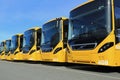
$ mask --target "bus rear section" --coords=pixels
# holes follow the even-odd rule
[[[120,8],[120,1],[118,0],[92,0],[74,9],[70,12],[69,33],[69,37],[68,41],[67,50],[66,48],[68,58],[68,62],[72,63],[89,64],[97,65],[110,66],[120,66],[120,12],[119,14]]]
[[[23,42],[24,40],[22,53],[23,55],[23,60],[36,61],[41,61],[42,60],[41,57],[40,47],[41,39],[41,28],[38,27],[32,28],[24,32],[24,35]]]
[[[42,61],[51,62],[66,62],[66,56],[65,49],[67,44],[65,43],[67,43],[68,33],[68,19],[63,17],[59,17],[61,18],[57,18],[50,21],[46,23],[42,26],[42,41],[41,48],[42,54],[41,52],[42,57]]]

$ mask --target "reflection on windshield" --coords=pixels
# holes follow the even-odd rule
[[[7,54],[10,50],[11,44],[11,40],[7,40],[6,42],[6,46],[5,53]]]
[[[18,36],[16,35],[12,37],[11,43],[12,55],[17,48],[18,46]]]
[[[50,22],[44,25],[43,26],[42,31],[43,29],[42,33],[44,33],[42,35],[44,39],[41,40],[43,40],[42,43],[42,51],[51,51],[52,49],[53,48],[57,45],[60,39],[59,26],[59,21],[55,21],[57,20]]]
[[[111,30],[110,26],[109,22],[110,24],[110,18],[109,20],[107,16],[110,14],[110,13],[108,9],[108,5],[107,4],[108,0],[97,0],[83,6],[72,11],[70,15],[70,25],[69,34],[70,32],[69,39],[69,44],[70,44],[72,49],[91,49],[96,47],[101,41],[105,39],[105,37],[109,34]]]
[[[31,49],[34,44],[35,40],[34,42],[35,36],[35,31],[36,30],[32,29],[30,30],[29,30],[24,33],[23,42],[23,52],[26,53]]]

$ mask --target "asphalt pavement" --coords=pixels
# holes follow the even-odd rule
[[[0,61],[0,80],[120,80],[120,68],[113,68],[97,66],[85,65],[73,65],[73,64],[68,66],[52,64],[50,63],[43,63],[39,62],[35,63],[31,62],[16,62],[4,61]]]

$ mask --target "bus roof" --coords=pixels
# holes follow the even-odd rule
[[[71,10],[72,11],[82,6],[91,2],[96,1],[94,0],[87,0],[89,1],[82,3],[84,4],[79,5]]]
[[[25,31],[27,31],[32,29],[36,30],[41,29],[41,28],[37,26],[32,28],[31,28]]]
[[[24,34],[19,33],[17,34],[13,35],[14,36],[20,36]]]
[[[6,39],[8,40],[4,40],[7,41],[12,40],[10,39]]]
[[[52,19],[45,23],[43,24],[46,24],[55,20],[60,19],[65,20],[69,18],[63,17],[58,17],[60,18],[56,18]]]

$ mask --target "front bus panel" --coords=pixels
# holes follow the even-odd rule
[[[7,56],[10,54],[11,44],[11,40],[6,40],[6,42],[5,47],[6,45],[5,54],[5,59],[7,60],[11,60],[10,57]]]
[[[22,50],[23,56],[23,60],[28,60],[29,59],[29,55],[30,49],[31,51],[35,43],[35,29],[31,29],[29,30],[28,30],[24,32],[23,43],[23,52]]]
[[[21,51],[22,51],[23,41],[23,34],[18,34],[18,40],[17,38],[18,42],[17,40],[18,44],[18,47],[14,53],[14,60],[18,60],[17,61],[23,60],[23,57]]]
[[[66,61],[65,57],[66,58],[64,46],[65,43],[63,43],[66,38],[65,33],[67,36],[67,33],[66,28],[67,30],[68,26],[67,28],[66,26],[68,22],[66,21],[69,21],[65,18],[59,18],[55,19],[51,21],[50,21],[43,25],[42,30],[42,43],[41,47],[42,53],[42,57],[43,61],[56,62],[64,62]],[[64,26],[66,29],[64,29],[63,30]],[[66,31],[66,32],[62,32],[65,31]],[[64,33],[64,38],[63,36]]]
[[[63,21],[62,19],[60,23],[61,31],[61,38],[62,36],[60,43],[59,41],[59,45],[58,43],[55,49],[54,48],[53,57],[53,61],[56,62],[66,62],[66,56],[67,58],[66,51],[65,50],[67,46],[68,34],[68,19],[63,19]]]
[[[112,4],[113,6],[113,0],[94,0],[96,1],[91,1],[71,11],[70,16],[69,34],[68,46],[67,47],[68,62],[75,63],[91,64],[98,65],[115,66],[114,58],[115,54],[115,49],[114,47],[115,43],[114,26],[114,11]],[[117,1],[119,0],[115,0]]]
[[[24,36],[23,43],[24,41],[23,46],[23,52],[22,50],[23,56],[23,60],[37,61],[41,61],[42,59],[41,58],[40,49],[41,35],[41,28],[37,27],[30,29],[24,32]]]
[[[42,60],[41,57],[40,45],[41,41],[41,28],[36,28],[35,35],[35,43],[33,44],[35,44],[32,49],[29,53],[29,55],[28,60],[35,61],[41,61]]]
[[[60,40],[60,35],[61,37],[60,32],[61,32],[60,29],[60,25],[59,27],[60,23],[60,20],[55,20],[57,19],[50,21],[43,25],[42,30],[42,42],[41,46],[42,54],[41,53],[42,57],[42,61],[48,61],[52,62],[53,60],[53,50],[57,44],[58,44]]]
[[[16,54],[18,51],[19,41],[18,43],[19,35],[14,35],[13,37],[12,35],[11,46],[11,54],[9,55],[11,58],[11,60],[14,60],[15,55],[13,54]]]

